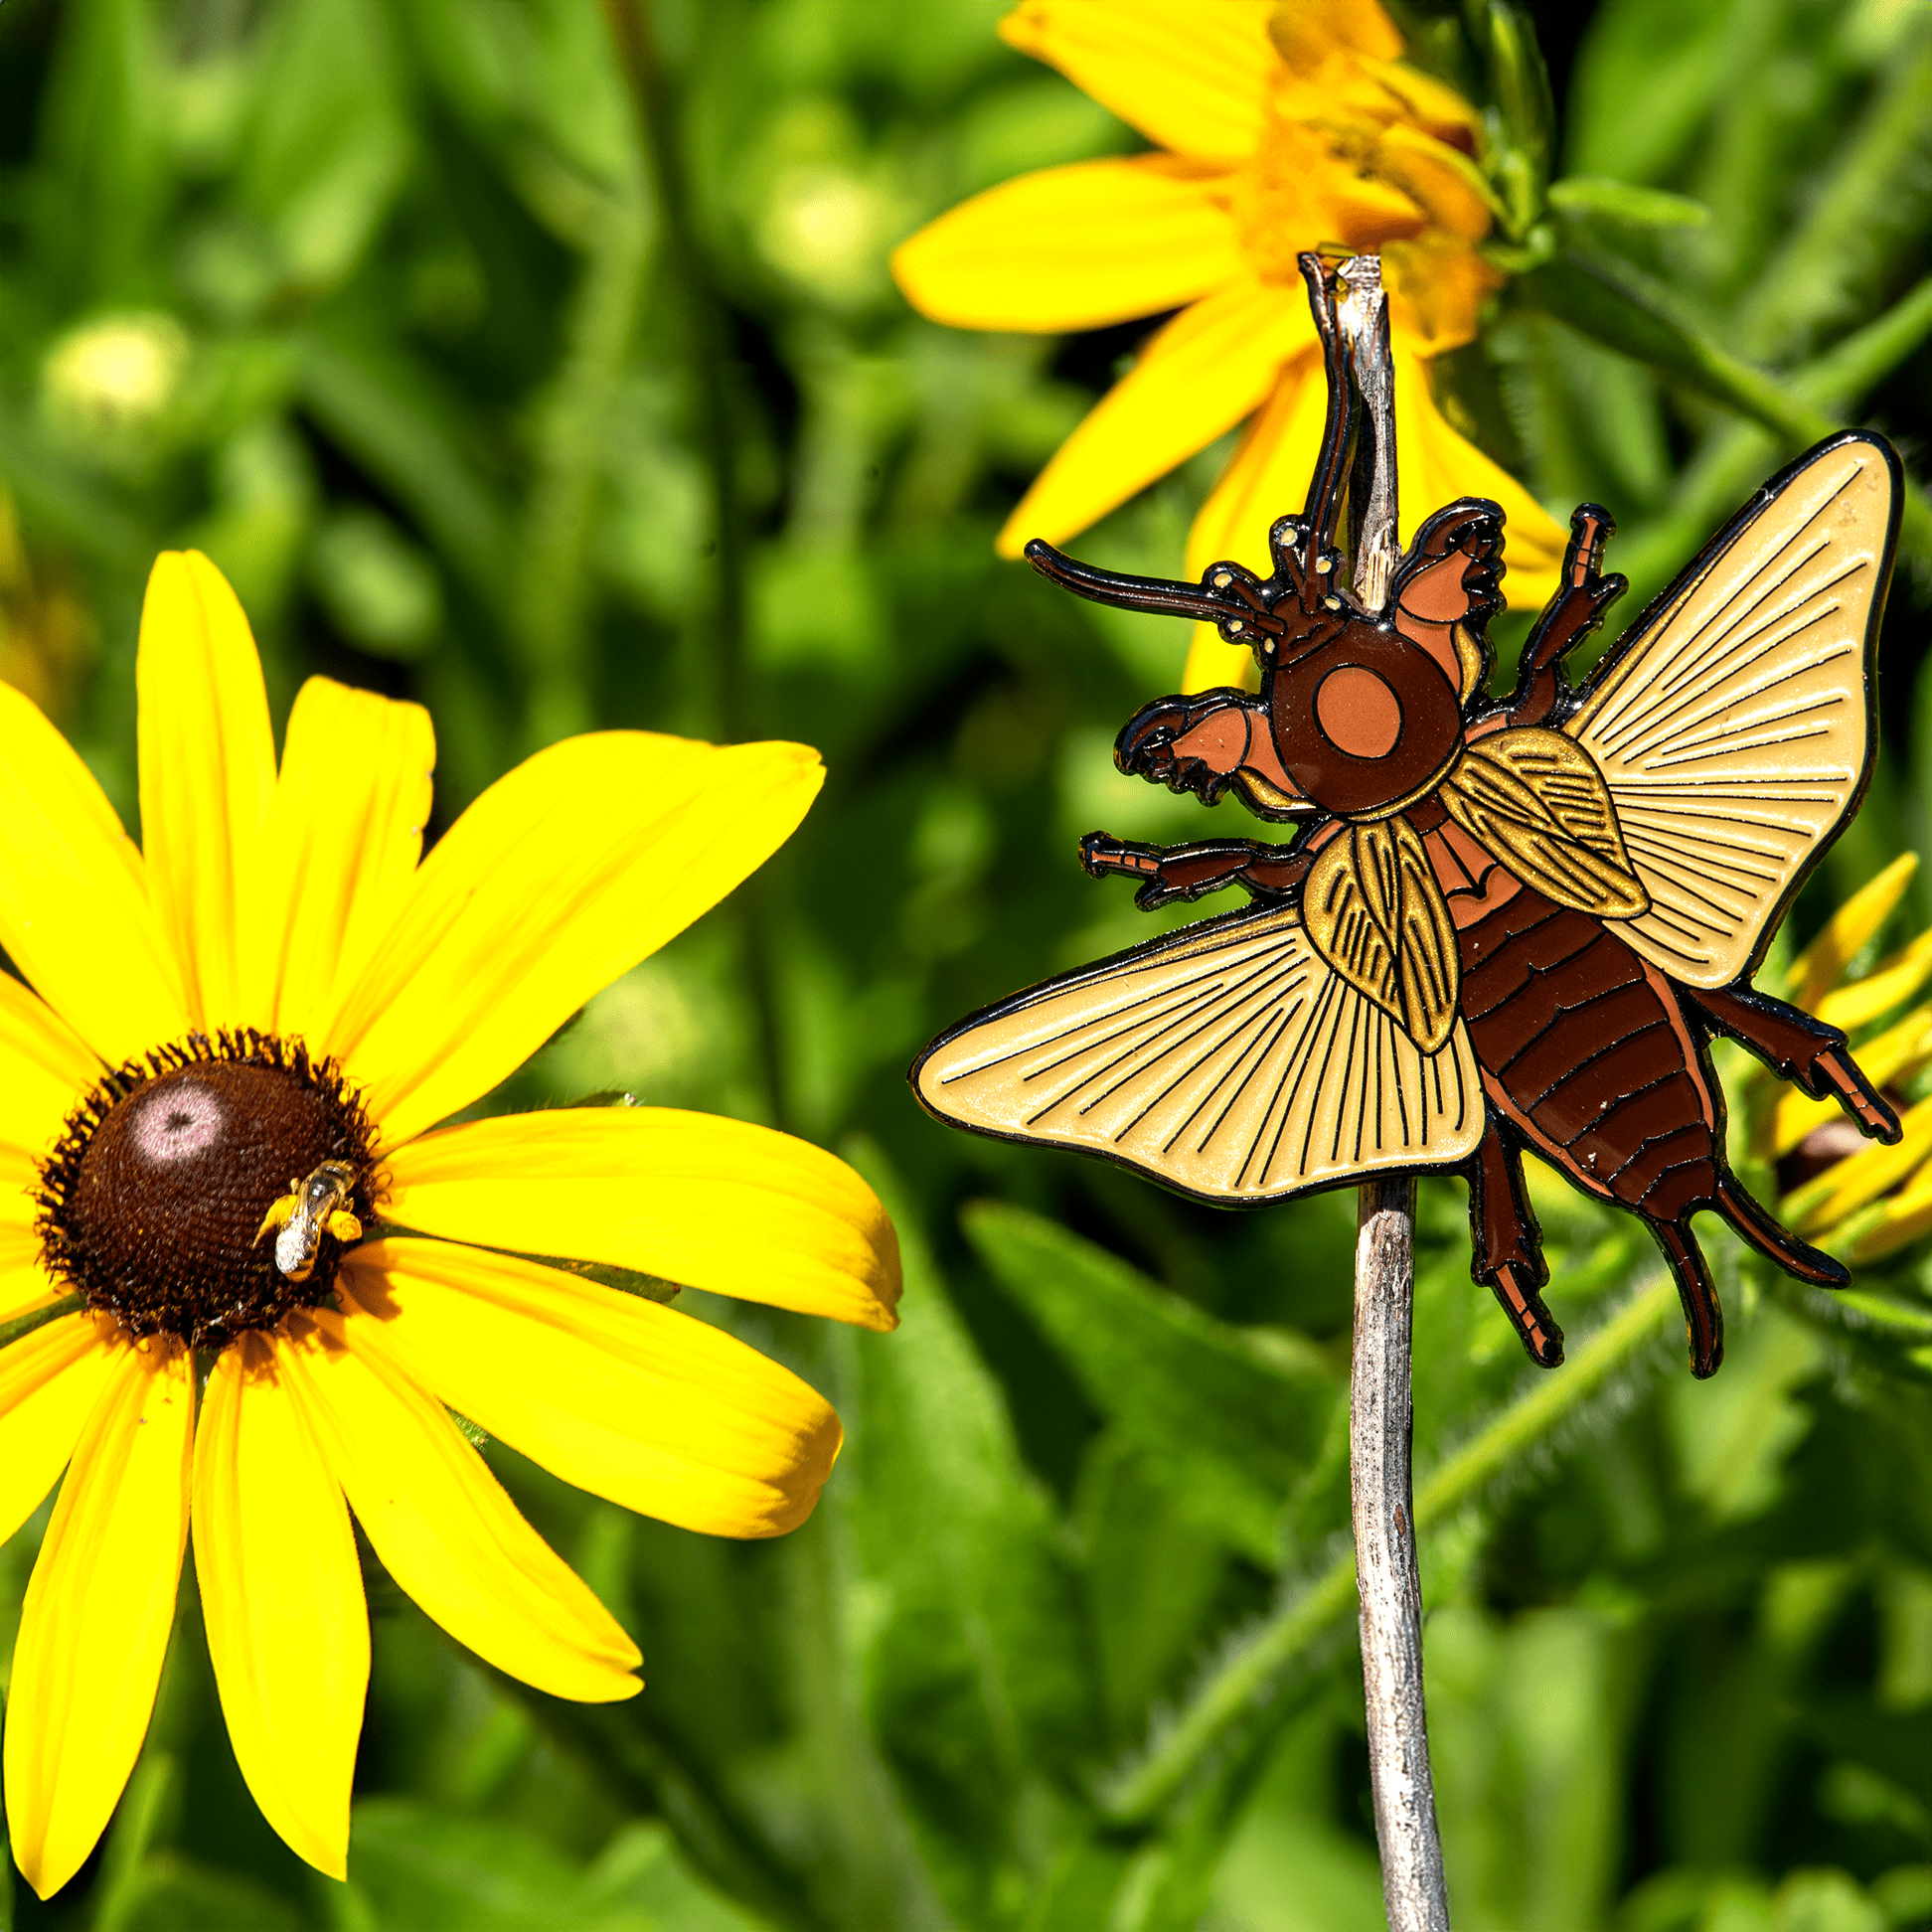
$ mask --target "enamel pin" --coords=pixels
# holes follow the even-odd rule
[[[1350,595],[1336,539],[1355,464],[1358,414],[1331,286],[1314,255],[1301,258],[1327,359],[1329,415],[1306,510],[1272,527],[1272,575],[1217,563],[1197,585],[1102,572],[1034,542],[1033,565],[1079,596],[1207,621],[1257,654],[1261,689],[1162,698],[1130,720],[1115,745],[1119,768],[1213,804],[1231,789],[1259,818],[1299,825],[1287,845],[1228,839],[1158,849],[1091,833],[1081,845],[1087,871],[1138,879],[1143,908],[1239,885],[1254,902],[1016,995],[936,1039],[911,1069],[916,1096],[940,1120],[986,1134],[1098,1154],[1209,1204],[1250,1207],[1383,1174],[1461,1170],[1470,1182],[1474,1279],[1491,1286],[1535,1362],[1559,1364],[1563,1342],[1539,1295],[1548,1278],[1520,1167],[1527,1147],[1588,1194],[1641,1215],[1658,1239],[1684,1299],[1694,1374],[1712,1374],[1722,1357],[1721,1310],[1690,1219],[1709,1210],[1798,1279],[1843,1286],[1844,1268],[1779,1227],[1730,1173],[1709,1039],[1726,1034],[1812,1096],[1835,1095],[1865,1134],[1896,1140],[1897,1119],[1852,1060],[1844,1034],[1754,989],[1751,976],[1799,886],[1860,801],[1874,750],[1873,659],[1900,510],[1899,462],[1880,437],[1850,431],[1821,443],[1765,485],[1573,689],[1562,666],[1626,586],[1600,570],[1613,520],[1594,504],[1576,510],[1559,587],[1528,638],[1514,692],[1492,698],[1488,621],[1499,606],[1505,518],[1495,502],[1466,497],[1424,518],[1375,610]]]

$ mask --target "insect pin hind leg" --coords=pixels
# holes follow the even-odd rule
[[[1717,1295],[1705,1258],[1690,1231],[1688,1216],[1682,1222],[1650,1221],[1674,1276],[1686,1317],[1691,1372],[1697,1379],[1706,1379],[1717,1372],[1723,1359],[1723,1318]]]
[[[1491,1288],[1532,1360],[1545,1368],[1559,1366],[1564,1358],[1562,1333],[1541,1299],[1540,1291],[1548,1282],[1548,1268],[1541,1251],[1540,1230],[1526,1196],[1520,1154],[1491,1116],[1481,1144],[1468,1166],[1472,1240],[1472,1279]]]
[[[1835,1097],[1865,1134],[1891,1145],[1901,1137],[1896,1113],[1855,1065],[1845,1033],[1793,1006],[1757,991],[1746,981],[1715,990],[1681,989],[1712,1027],[1734,1039],[1811,1098]]]

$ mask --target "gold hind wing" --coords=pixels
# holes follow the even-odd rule
[[[1776,917],[1862,792],[1873,752],[1872,667],[1901,495],[1896,456],[1876,437],[1850,432],[1820,445],[1771,482],[1653,606],[1595,675],[1562,731],[1590,753],[1603,774],[1631,862],[1649,894],[1650,907],[1618,928],[1653,964],[1690,987],[1719,987],[1749,971]]]
[[[1111,1158],[1181,1191],[1217,1204],[1257,1204],[1376,1172],[1452,1165],[1474,1152],[1485,1126],[1480,1073],[1466,1030],[1458,1020],[1440,1049],[1424,1053],[1374,1001],[1341,977],[1310,945],[1297,907],[1252,908],[1210,919],[1032,990],[963,1023],[930,1046],[911,1071],[916,1094],[929,1111],[949,1123],[1005,1138],[1069,1147]]]

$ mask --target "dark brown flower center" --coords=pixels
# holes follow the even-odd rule
[[[343,1206],[369,1219],[370,1127],[332,1060],[313,1064],[301,1043],[246,1033],[172,1045],[107,1076],[70,1116],[62,1140],[42,1164],[40,1230],[46,1263],[98,1309],[113,1313],[135,1334],[167,1333],[199,1347],[221,1347],[244,1330],[273,1328],[292,1308],[316,1306],[330,1294],[341,1246],[325,1227],[317,1232],[313,1270],[297,1281],[276,1264],[275,1230],[261,1231],[269,1210],[324,1162],[341,1162],[356,1179]]]

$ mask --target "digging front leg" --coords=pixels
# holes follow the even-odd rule
[[[1870,1085],[1850,1054],[1846,1034],[1786,1003],[1773,999],[1740,981],[1725,989],[1679,989],[1717,1030],[1740,1042],[1811,1098],[1836,1097],[1864,1133],[1889,1144],[1900,1139],[1900,1127],[1894,1110]]]
[[[1177,793],[1193,792],[1209,805],[1219,800],[1248,755],[1258,725],[1264,737],[1268,729],[1266,709],[1252,696],[1229,688],[1184,697],[1163,698],[1143,708],[1123,728],[1116,739],[1115,760],[1120,771],[1164,785]]]
[[[1541,1255],[1539,1229],[1525,1194],[1520,1154],[1491,1116],[1482,1141],[1468,1168],[1473,1257],[1472,1278],[1492,1289],[1533,1361],[1547,1368],[1563,1362],[1563,1337],[1538,1292],[1547,1283],[1547,1267]]]
[[[1541,724],[1567,691],[1561,661],[1598,627],[1608,606],[1627,589],[1627,579],[1620,574],[1600,575],[1604,546],[1615,531],[1614,520],[1600,506],[1585,503],[1574,511],[1560,587],[1542,613],[1526,644],[1509,714],[1511,725]]]
[[[1202,842],[1168,848],[1122,841],[1096,831],[1081,840],[1081,865],[1093,877],[1117,874],[1144,880],[1135,901],[1144,910],[1154,910],[1179,898],[1192,900],[1233,885],[1243,886],[1258,899],[1285,899],[1300,887],[1312,863],[1312,856],[1296,847],[1272,846],[1249,841]]]

